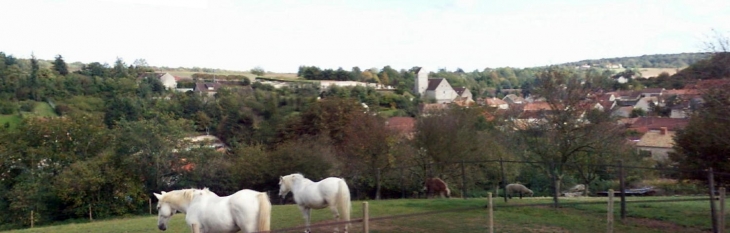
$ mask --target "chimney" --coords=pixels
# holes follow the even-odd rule
[[[666,128],[668,127],[660,127],[660,131],[661,135],[666,135],[668,129]]]

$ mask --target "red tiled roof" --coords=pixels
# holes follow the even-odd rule
[[[684,128],[688,123],[690,119],[680,118],[676,118],[654,117],[640,117],[632,124],[631,124],[630,128],[640,128],[644,127],[647,129],[660,129],[665,126],[668,130],[675,131]]]
[[[551,109],[550,105],[546,102],[531,102],[533,103],[528,103],[524,106],[523,111],[532,111],[547,110],[551,110]]]
[[[415,118],[411,117],[392,117],[388,119],[386,123],[388,128],[395,130],[401,133],[410,133],[414,131],[415,129]]]

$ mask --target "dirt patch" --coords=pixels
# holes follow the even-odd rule
[[[650,228],[659,229],[664,232],[675,232],[698,233],[702,233],[711,232],[711,230],[704,230],[699,228],[687,227],[679,225],[675,223],[665,221],[643,218],[626,217],[625,224],[630,224],[648,227]]]

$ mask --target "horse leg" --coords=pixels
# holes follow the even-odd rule
[[[202,233],[200,227],[200,225],[198,224],[191,224],[191,228],[193,233]]]
[[[304,232],[306,233],[310,233],[311,232],[310,227],[310,220],[311,208],[305,207],[300,205],[299,207],[302,213],[305,220],[305,227],[306,227]]]
[[[522,199],[522,192],[519,192],[519,198]]]
[[[333,215],[334,219],[338,222],[340,221],[340,215],[336,205],[332,204],[330,204],[329,207]],[[339,226],[337,225],[335,225],[335,233],[339,232]],[[345,227],[345,232],[347,232],[347,230]]]

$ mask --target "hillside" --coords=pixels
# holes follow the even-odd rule
[[[575,66],[587,65],[604,67],[608,68],[611,65],[616,65],[620,64],[625,68],[681,68],[686,67],[700,60],[707,58],[710,54],[708,53],[681,53],[677,54],[662,54],[646,55],[630,57],[603,58],[599,59],[590,59],[566,63],[560,65]]]

